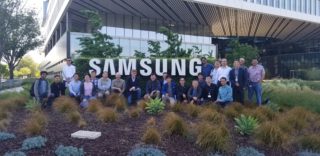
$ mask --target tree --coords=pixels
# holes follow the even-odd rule
[[[238,41],[240,40],[234,39],[236,40],[231,40],[228,45],[230,47],[231,51],[227,53],[227,55],[226,56],[230,63],[240,58],[245,58],[247,60],[251,60],[255,58],[259,57],[259,51],[257,47],[254,47],[250,45],[246,44],[242,44]],[[246,61],[246,65],[249,66],[251,62],[250,61]]]
[[[112,39],[113,38],[106,34],[103,34],[99,31],[102,27],[102,21],[100,15],[96,12],[87,10],[83,10],[85,11],[82,11],[83,15],[88,18],[88,21],[91,27],[92,35],[92,37],[83,37],[79,38],[80,42],[80,45],[82,49],[77,51],[82,57],[91,57],[106,58],[110,58],[119,57],[122,51],[122,49],[119,45],[115,45],[115,44],[111,42]]]
[[[137,50],[135,50],[134,57],[139,58],[146,58],[146,57],[145,53],[141,52]]]
[[[12,14],[6,14],[7,17],[1,17],[1,21],[3,18],[7,18],[8,22],[6,29],[7,33],[4,40],[3,47],[4,47],[2,55],[2,60],[8,64],[9,70],[9,75],[12,80],[14,76],[14,70],[21,60],[24,55],[29,51],[39,46],[42,42],[39,37],[40,31],[39,25],[36,19],[36,15],[34,11],[30,10],[26,10],[22,8],[21,1],[19,0],[4,0],[9,2],[16,2],[16,5],[13,5],[11,9],[13,10]],[[0,9],[6,9],[5,7]]]
[[[0,79],[3,75],[3,77],[8,77],[9,75],[9,70],[7,65],[3,64],[0,63]]]
[[[38,76],[37,75],[38,70],[39,72],[39,64],[38,64],[35,62],[34,61],[30,56],[26,56],[24,57],[23,57],[18,65],[17,64],[16,70],[20,70],[21,68],[26,67],[30,69],[31,73],[27,75],[30,75],[34,77]]]
[[[15,70],[14,72],[14,75],[18,77],[23,76],[27,76],[31,74],[31,69],[27,67],[24,67],[19,70]]]
[[[155,58],[163,57],[162,56],[162,54],[160,50],[161,48],[160,43],[159,41],[155,41],[149,40],[148,43],[149,47],[148,48],[148,52],[150,53],[150,57]]]

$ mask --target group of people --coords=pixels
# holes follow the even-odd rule
[[[184,77],[180,77],[178,83],[175,83],[172,77],[167,73],[163,73],[162,77],[159,81],[156,74],[152,73],[145,87],[145,94],[143,98],[147,99],[156,98],[161,98],[165,103],[174,104],[178,102],[185,103],[191,102],[197,104],[201,104],[207,102],[214,102],[224,107],[234,101],[244,103],[244,92],[247,87],[248,91],[248,97],[251,101],[254,94],[256,94],[257,104],[261,105],[262,101],[262,90],[261,83],[264,78],[265,74],[263,66],[259,65],[257,59],[252,59],[252,65],[248,69],[244,64],[244,58],[234,61],[232,68],[227,65],[227,59],[223,59],[216,61],[212,64],[208,63],[207,58],[201,58],[202,64],[202,70],[198,75],[197,79],[192,80],[191,86],[188,86]],[[96,98],[104,98],[112,94],[124,95],[127,99],[129,105],[137,102],[142,96],[142,88],[141,84],[142,80],[138,76],[137,70],[133,69],[126,80],[121,79],[121,73],[115,73],[115,79],[111,80],[107,71],[103,71],[101,78],[98,79],[94,70],[89,74],[85,74],[83,81],[81,81],[78,73],[76,73],[76,67],[72,63],[69,57],[62,71],[62,82],[60,75],[55,75],[51,86],[46,78],[47,72],[42,70],[41,77],[35,81],[31,91],[36,99],[44,106],[51,104],[54,99],[65,94],[65,90],[69,89],[69,96],[78,100],[81,106],[86,107],[88,100]]]

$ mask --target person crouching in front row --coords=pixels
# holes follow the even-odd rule
[[[84,78],[84,82],[81,84],[80,91],[82,102],[81,101],[80,106],[86,108],[88,105],[88,101],[92,99],[95,99],[96,89],[96,88],[93,82],[91,81],[90,76],[88,73]]]
[[[196,104],[201,104],[200,101],[201,103],[202,89],[199,84],[199,81],[197,80],[193,80],[192,82],[192,86],[190,88],[188,92],[188,98],[191,103]]]
[[[162,90],[162,99],[166,104],[170,104],[170,106],[174,105],[176,102],[176,85],[173,81],[172,83],[172,77],[169,75],[167,75],[166,79],[166,83],[163,85]]]
[[[140,80],[137,76],[137,70],[133,69],[131,72],[131,74],[126,81],[126,92],[128,99],[128,105],[131,105],[135,103],[140,99],[141,95]]]
[[[147,82],[146,87],[146,93],[144,97],[144,99],[153,99],[158,98],[160,97],[160,93],[161,87],[160,81],[158,81],[155,73],[152,73],[150,77],[150,80]]]
[[[231,86],[227,85],[227,79],[224,77],[220,78],[221,87],[220,85],[219,89],[217,99],[215,103],[216,103],[222,106],[223,107],[224,107],[229,104],[233,101],[232,93],[232,89]]]
[[[108,76],[108,72],[106,71],[104,71],[101,78],[98,81],[98,89],[99,91],[97,96],[99,97],[97,98],[103,98],[109,95],[110,95],[110,93],[111,83],[112,83],[110,78]]]

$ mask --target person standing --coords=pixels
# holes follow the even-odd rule
[[[62,73],[63,80],[65,84],[65,85],[67,88],[70,82],[71,82],[72,78],[76,71],[76,67],[73,65],[72,64],[71,58],[67,58],[66,60],[66,64],[67,65],[63,66]]]
[[[214,68],[212,64],[208,63],[207,59],[204,57],[201,58],[202,65],[201,72],[204,77],[210,76],[210,74],[213,69]]]
[[[219,80],[218,77],[218,70],[220,66],[220,62],[219,61],[215,61],[214,66],[214,67],[211,72],[210,75],[212,79],[212,83],[216,85],[217,85]]]
[[[217,72],[217,74],[218,80],[222,80],[221,79],[222,77],[226,78],[227,84],[230,83],[229,80],[229,74],[231,70],[231,69],[227,64],[227,59],[223,58],[221,61],[221,68],[220,66]],[[221,85],[220,81],[218,82],[218,86],[222,86]]]
[[[45,108],[47,104],[49,98],[51,94],[51,89],[48,80],[46,79],[47,75],[47,72],[45,71],[41,71],[40,74],[41,77],[34,82],[34,84],[33,88],[34,94],[36,101],[40,104],[42,108]]]
[[[146,85],[146,93],[144,97],[145,99],[149,99],[151,98],[153,99],[158,97],[159,99],[160,95],[161,87],[160,81],[158,81],[155,73],[152,73],[150,77],[150,81],[149,79]]]
[[[169,103],[170,105],[174,105],[176,102],[176,97],[177,93],[176,86],[175,82],[172,82],[172,77],[169,75],[167,75],[166,79],[166,83],[163,85],[162,90],[162,99],[165,103]]]
[[[197,79],[198,77],[198,82],[200,87],[203,88],[206,84],[204,75],[201,73],[199,73]]]
[[[101,78],[98,81],[98,97],[100,98],[108,96],[110,94],[111,84],[112,84],[111,80],[108,76],[108,72],[106,71],[104,71]]]
[[[134,69],[131,71],[131,75],[127,78],[126,83],[126,89],[128,104],[130,105],[134,103],[138,100],[140,99],[141,95],[140,79],[137,76],[137,71],[138,70]]]
[[[247,73],[247,68],[245,64],[245,59],[243,58],[239,58],[240,68],[243,68]]]
[[[233,92],[233,100],[240,103],[244,104],[244,89],[247,84],[247,71],[243,68],[241,68],[240,63],[239,61],[234,61],[234,67],[230,72],[230,80]]]
[[[115,75],[115,79],[113,81],[112,79],[112,84],[111,89],[113,94],[114,93],[122,94],[124,93],[126,88],[125,87],[125,82],[122,78],[121,80],[121,75],[118,71]]]
[[[57,98],[61,96],[65,95],[65,86],[63,82],[61,82],[61,80],[60,75],[55,75],[54,77],[54,81],[51,85],[50,87],[51,89],[51,95],[48,101],[48,106],[51,107],[52,102]]]
[[[224,107],[233,101],[232,92],[232,88],[228,85],[227,84],[227,79],[224,77],[223,77],[220,79],[221,85],[219,88],[217,99],[215,103],[216,103],[222,106],[223,107]]]
[[[259,107],[262,103],[262,82],[265,77],[265,70],[263,66],[258,64],[258,60],[257,59],[253,59],[252,62],[252,67],[251,65],[248,69],[249,80],[248,89],[248,97],[250,102],[252,102],[253,95],[256,94],[257,105],[258,103]]]
[[[192,85],[188,91],[188,98],[190,102],[196,104],[200,104],[200,102],[202,94],[202,89],[199,85],[199,84],[198,80],[193,80],[192,83]]]
[[[206,84],[202,89],[202,97],[205,102],[215,102],[217,97],[218,91],[218,86],[216,84],[212,83],[212,80],[210,76],[207,76],[205,82],[206,80]]]
[[[184,83],[186,83],[185,78],[181,77],[179,81],[179,83],[177,87],[177,101],[180,102],[187,103],[188,101],[188,100],[187,96],[189,87]]]

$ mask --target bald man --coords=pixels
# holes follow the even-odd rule
[[[114,93],[119,93],[123,94],[123,93],[125,90],[125,82],[122,78],[121,80],[121,75],[118,71],[118,73],[116,73],[115,78],[116,79],[112,80],[112,86],[111,86],[113,94]]]

